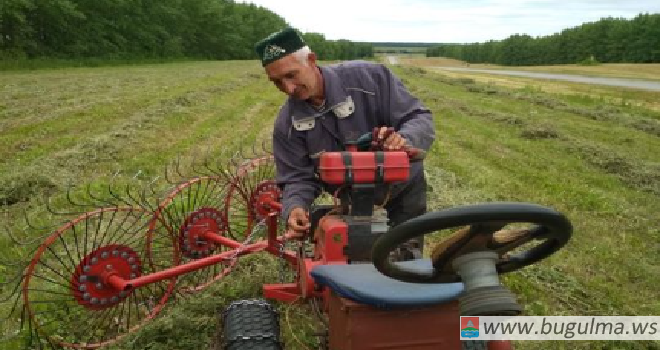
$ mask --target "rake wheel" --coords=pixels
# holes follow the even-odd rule
[[[47,338],[49,342],[68,348],[90,349],[97,348],[114,342],[126,334],[136,330],[159,313],[174,290],[175,280],[167,280],[158,282],[125,292],[114,290],[104,281],[109,273],[128,279],[153,272],[153,268],[145,263],[145,246],[144,233],[152,217],[151,213],[141,209],[129,207],[108,207],[85,213],[61,227],[48,237],[39,247],[26,269],[22,289],[24,307],[34,329]],[[176,258],[172,251],[162,250],[151,250],[151,260],[157,266],[171,266]],[[162,246],[165,236],[151,243]]]
[[[226,236],[228,229],[228,225],[225,213],[227,194],[226,180],[222,177],[214,176],[193,177],[179,185],[163,200],[155,212],[147,234],[147,242],[158,241],[159,236],[169,236],[173,238],[174,245],[162,248],[177,252],[178,259],[175,264],[179,265],[210,256],[230,249],[205,240],[203,236],[209,231],[221,236]],[[222,264],[215,264],[177,277],[180,291],[194,292],[205,288],[215,281],[223,277],[229,273],[235,264],[235,260],[231,259]],[[155,248],[148,242],[149,251]]]
[[[268,213],[259,203],[266,198],[273,199],[278,201],[281,196],[281,192],[274,181],[275,177],[275,170],[274,159],[272,155],[268,155],[248,160],[241,163],[236,169],[231,182],[227,199],[226,214],[229,224],[229,235],[237,241],[242,242],[251,234],[257,223],[265,218]]]

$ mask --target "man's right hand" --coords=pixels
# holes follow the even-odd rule
[[[308,232],[311,226],[308,214],[303,208],[297,207],[290,212],[287,222],[288,230],[292,234],[294,238],[304,238]]]

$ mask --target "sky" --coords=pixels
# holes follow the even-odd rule
[[[440,0],[331,0],[324,1],[275,0],[244,0],[271,10],[282,17],[292,26],[303,32],[323,33],[328,40],[346,39],[351,41],[384,42],[469,43],[504,39],[514,34],[527,34],[533,36],[551,35],[565,29],[606,17],[621,17],[630,19],[641,13],[660,13],[660,0],[456,0],[452,1]]]

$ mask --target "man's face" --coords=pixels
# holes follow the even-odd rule
[[[291,54],[269,64],[265,68],[266,72],[269,78],[279,90],[292,97],[301,100],[307,100],[317,91],[317,75],[316,66],[313,54],[307,59],[308,64],[304,65]]]

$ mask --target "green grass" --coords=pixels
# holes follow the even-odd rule
[[[529,315],[660,315],[658,284],[660,243],[660,114],[648,101],[660,101],[660,94],[609,88],[576,89],[574,84],[553,82],[550,90],[542,83],[532,84],[498,76],[498,83],[405,67],[392,67],[410,89],[435,113],[437,139],[426,161],[431,209],[488,201],[526,201],[550,206],[568,214],[576,230],[568,246],[547,260],[504,277],[505,282],[517,295]],[[2,225],[27,238],[50,232],[24,228],[23,211],[27,210],[34,225],[54,227],[64,218],[46,214],[42,197],[51,195],[55,209],[68,210],[64,193],[68,185],[77,185],[73,198],[84,198],[82,185],[92,184],[93,193],[103,196],[104,187],[118,170],[117,185],[158,178],[154,185],[163,194],[170,186],[163,181],[165,167],[180,156],[186,175],[193,172],[184,165],[208,152],[223,160],[244,145],[267,139],[283,96],[267,81],[258,62],[188,62],[157,65],[0,72],[0,202]],[[193,298],[177,299],[161,316],[111,349],[214,349],[217,342],[218,313],[232,300],[259,296],[261,283],[277,281],[280,264],[269,257],[251,256],[227,277]],[[280,306],[284,337],[289,349],[316,348],[313,333],[319,326],[308,307]],[[524,342],[517,347],[528,349],[660,349],[656,342]],[[28,253],[16,249],[4,234],[0,239],[0,256],[13,258],[30,257]],[[0,329],[5,334],[13,329],[15,322],[7,322]],[[429,248],[440,238],[428,239]],[[1,305],[0,312],[5,313],[9,306]],[[5,348],[20,349],[15,343]]]

